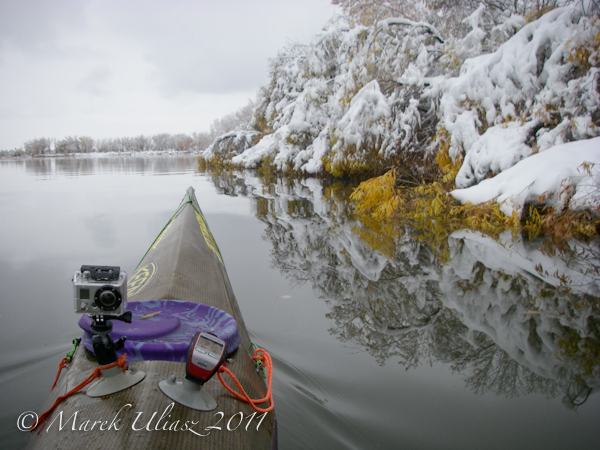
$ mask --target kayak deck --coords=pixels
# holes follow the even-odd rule
[[[129,363],[129,367],[146,372],[145,379],[131,388],[100,398],[90,398],[82,390],[62,401],[45,421],[43,431],[34,430],[28,445],[30,449],[67,448],[122,449],[256,449],[277,448],[276,421],[274,411],[259,413],[227,392],[215,375],[202,388],[216,400],[218,407],[213,411],[204,412],[193,410],[174,402],[159,390],[158,383],[175,374],[180,382],[185,376],[185,364],[163,361],[137,361]],[[263,398],[267,392],[265,380],[257,371],[252,356],[254,351],[223,263],[222,257],[197,202],[193,188],[189,188],[183,202],[143,258],[128,284],[128,302],[148,300],[179,300],[203,304],[219,308],[235,318],[241,337],[240,345],[227,362],[227,367],[238,379],[251,398]],[[68,369],[64,370],[56,386],[41,409],[48,409],[57,397],[66,393],[90,375],[97,366],[96,357],[80,345]]]

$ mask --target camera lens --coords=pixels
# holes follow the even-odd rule
[[[98,290],[95,297],[95,302],[97,306],[101,309],[105,311],[112,311],[116,310],[119,306],[121,302],[121,296],[118,290],[111,287],[105,287],[105,288]]]
[[[115,303],[117,299],[113,292],[107,291],[105,291],[100,294],[99,299],[100,302],[103,307],[112,307]]]

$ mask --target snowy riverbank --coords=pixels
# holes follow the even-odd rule
[[[528,23],[522,16],[488,12],[483,4],[462,22],[472,30],[462,37],[442,36],[435,27],[403,19],[387,19],[370,26],[359,25],[348,18],[337,18],[308,46],[294,46],[283,51],[271,64],[271,83],[260,92],[252,123],[219,138],[201,154],[204,159],[251,169],[267,163],[275,170],[313,174],[327,172],[335,176],[370,176],[395,167],[406,179],[429,179],[436,174],[431,161],[435,158],[445,172],[455,175],[454,198],[475,203],[497,199],[506,213],[522,210],[523,204],[545,193],[548,203],[557,205],[565,200],[566,184],[576,189],[570,207],[598,207],[600,148],[600,99],[598,88],[600,73],[600,20],[595,16],[586,16],[578,3],[568,7],[557,8]],[[496,14],[493,24],[488,16]]]

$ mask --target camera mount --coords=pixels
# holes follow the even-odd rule
[[[120,338],[115,342],[109,334],[112,330],[112,324],[111,320],[119,320],[131,324],[132,316],[130,310],[120,315],[93,315],[90,327],[93,334],[92,341],[94,351],[99,365],[103,366],[111,364],[117,361],[117,351],[123,348],[126,337],[124,336]],[[87,389],[86,394],[90,397],[99,397],[112,394],[131,387],[144,379],[146,373],[133,369],[129,369],[122,371],[120,367],[116,366],[102,371],[102,377]]]
[[[184,378],[182,382],[176,381],[176,375],[173,375],[167,379],[159,382],[159,388],[165,395],[176,402],[194,410],[203,411],[213,411],[217,406],[217,402],[210,394],[202,390],[203,384]]]
[[[223,363],[225,358],[227,345],[222,339],[205,332],[197,332],[189,344],[186,362],[186,376],[182,382],[177,382],[175,375],[158,383],[159,387],[165,395],[180,404],[199,411],[211,411],[217,407],[217,402],[209,393],[201,390],[203,386],[218,370]]]

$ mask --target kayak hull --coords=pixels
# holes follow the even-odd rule
[[[45,421],[42,428],[33,431],[28,447],[32,449],[66,448],[123,449],[267,449],[277,447],[276,419],[274,411],[259,413],[226,391],[215,375],[201,389],[217,401],[216,410],[206,412],[193,410],[173,401],[159,390],[159,383],[175,375],[180,382],[185,376],[185,364],[166,361],[135,361],[128,364],[131,369],[145,372],[145,379],[132,387],[104,397],[92,398],[81,391],[62,401]],[[220,253],[197,202],[193,188],[189,188],[181,205],[151,246],[128,283],[128,302],[151,300],[177,300],[202,304],[221,309],[232,316],[237,323],[241,339],[238,349],[230,357],[226,365],[235,375],[251,398],[263,398],[267,391],[264,377],[258,372],[252,358],[254,351]],[[98,365],[93,354],[80,345],[67,369],[63,371],[59,381],[41,409],[48,409],[58,397],[71,390],[89,376]]]

